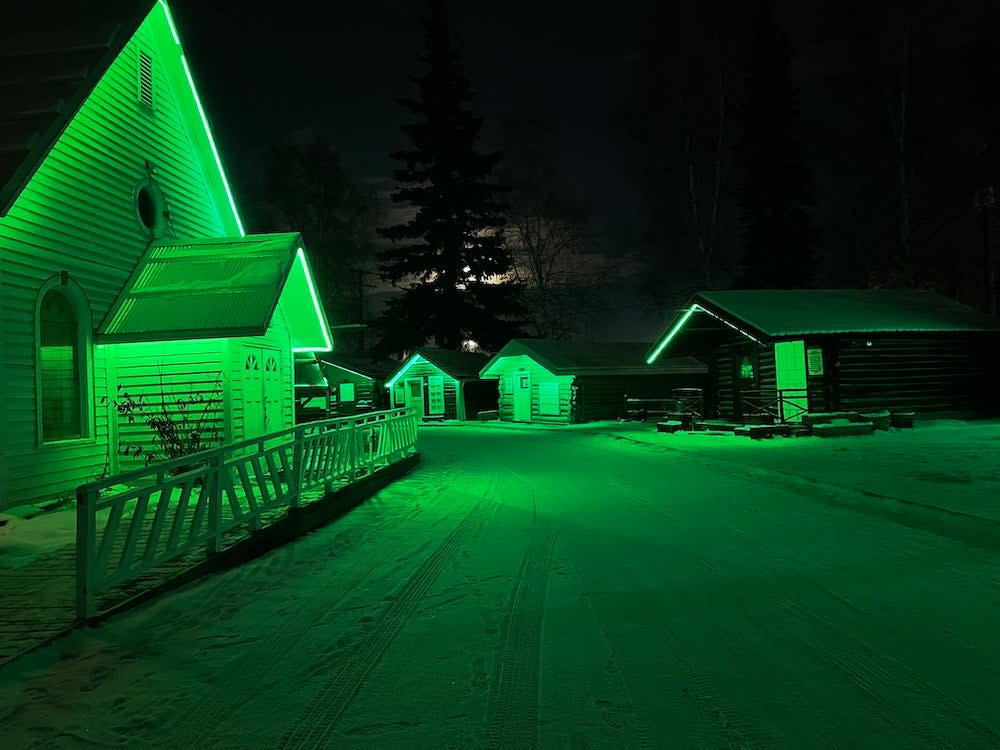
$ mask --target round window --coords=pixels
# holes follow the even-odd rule
[[[166,222],[166,202],[162,191],[151,177],[138,184],[134,194],[135,208],[138,219],[144,231],[157,238],[164,233]]]
[[[156,210],[151,192],[147,187],[144,186],[139,189],[136,200],[137,204],[137,208],[141,223],[149,230],[154,230],[156,219]]]

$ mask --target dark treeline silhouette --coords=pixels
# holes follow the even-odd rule
[[[300,231],[303,235],[317,286],[331,325],[336,326],[358,322],[364,314],[364,286],[359,286],[359,277],[374,270],[376,230],[382,212],[376,193],[356,180],[344,169],[340,153],[323,139],[312,134],[291,134],[271,146],[253,162],[252,177],[242,179],[246,217],[249,230],[256,232]]]
[[[993,47],[1000,20],[1000,4],[890,1],[874,4],[857,0],[817,2],[807,14],[787,0],[745,4],[706,0],[660,0],[650,3],[635,64],[629,124],[643,146],[650,220],[643,250],[647,296],[659,308],[673,305],[692,289],[707,286],[883,286],[931,288],[988,309],[988,251],[992,245],[992,210],[1000,117],[1000,99],[993,95],[998,63]],[[769,32],[761,6],[774,18]]]
[[[379,231],[393,245],[378,254],[382,277],[403,291],[389,300],[379,322],[379,354],[399,354],[429,342],[445,348],[460,348],[471,342],[496,350],[518,330],[512,318],[522,311],[517,299],[517,284],[510,276],[513,265],[510,252],[504,241],[505,207],[493,174],[500,157],[498,153],[482,153],[478,147],[483,122],[470,109],[471,92],[449,24],[447,4],[444,0],[430,0],[425,22],[424,74],[411,78],[417,89],[416,96],[399,102],[414,119],[401,127],[410,145],[392,156],[399,165],[393,175],[399,187],[392,195],[392,201],[410,213],[404,221]]]

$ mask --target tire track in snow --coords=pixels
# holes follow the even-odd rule
[[[549,522],[539,522],[537,500],[533,488],[521,475],[510,472],[527,486],[532,498],[533,512],[531,538],[516,576],[508,605],[501,639],[495,661],[483,730],[487,749],[535,750],[537,742],[542,631],[549,578],[557,536],[556,528]]]
[[[616,671],[628,698],[630,709],[629,716],[635,726],[640,748],[654,748],[653,741],[647,724],[640,716],[636,705],[632,688],[625,676],[618,667]],[[594,614],[602,640],[615,663],[619,666],[622,662],[620,654],[613,644],[599,615],[595,609]],[[589,597],[589,593],[584,585],[579,566],[576,563],[568,544],[564,542],[564,554],[569,566],[573,572],[573,576],[584,595]],[[702,733],[700,739],[705,740],[708,733]],[[703,741],[699,746],[707,746],[708,743]]]
[[[744,750],[774,746],[777,742],[755,722],[734,709],[706,675],[697,667],[682,641],[654,611],[646,612],[655,625],[657,632],[665,639],[667,656],[690,686],[690,693],[701,708],[702,724],[707,727],[725,743],[725,747]],[[678,521],[677,514],[642,497],[627,485],[618,481],[610,481],[609,486],[622,497],[672,521]],[[691,555],[714,572],[721,575],[722,571],[703,557],[682,546],[682,550]],[[701,738],[707,747],[708,743],[704,732]]]
[[[771,593],[783,608],[803,619],[808,619],[829,629],[839,638],[848,642],[858,651],[864,653],[870,663],[870,667],[858,667],[854,660],[837,659],[837,665],[859,687],[868,693],[869,687],[863,678],[865,674],[880,676],[885,683],[900,686],[920,686],[920,694],[925,697],[934,696],[953,710],[952,718],[973,734],[988,741],[991,747],[1000,747],[1000,733],[977,717],[971,709],[959,700],[934,685],[917,672],[891,656],[878,650],[862,638],[851,633],[827,618],[794,602],[772,588]],[[803,584],[828,596],[842,606],[881,626],[889,631],[898,631],[898,626],[887,622],[842,594],[829,588],[814,578],[803,573],[798,568],[785,565],[784,572]],[[916,722],[922,736],[929,741],[944,743],[942,747],[951,746],[917,718]],[[965,578],[967,582],[983,585],[983,580],[973,576],[963,576],[964,569],[946,562],[944,566],[957,578]],[[956,641],[966,643],[965,639],[937,622],[935,628],[951,635]],[[770,573],[749,557],[744,560],[754,566],[762,578]],[[771,523],[774,519],[761,512],[755,505],[752,509]],[[757,552],[769,554],[763,546],[755,544]],[[744,533],[723,522],[725,527],[737,533]],[[845,553],[844,548],[829,544],[833,548]],[[783,523],[784,528],[794,532],[787,523]],[[811,643],[814,650],[820,648]],[[785,563],[783,556],[779,561]]]
[[[920,675],[893,658],[873,648],[861,638],[850,633],[826,618],[780,595],[775,595],[780,605],[800,618],[821,625],[840,640],[850,645],[853,650],[832,649],[825,639],[804,639],[821,655],[841,668],[854,683],[885,709],[893,710],[884,697],[884,686],[907,689],[921,698],[935,697],[938,705],[947,704],[952,710],[951,718],[973,733],[990,743],[985,747],[1000,748],[1000,734],[975,716],[964,704],[925,681]],[[953,748],[952,744],[939,735],[921,719],[911,717],[906,720],[895,722],[904,726],[911,724],[916,728],[918,736],[935,748]]]
[[[260,579],[261,572],[274,568],[294,567],[297,574],[308,574],[327,563],[327,556],[317,556],[304,560],[297,560],[297,549],[301,540],[293,540],[255,559],[218,572],[190,584],[199,588],[199,606],[195,608],[186,607],[171,614],[171,630],[196,625],[203,612],[222,610],[229,612],[237,610],[245,594],[246,584],[255,579]],[[361,547],[382,531],[382,522],[390,520],[378,500],[383,500],[398,491],[396,486],[390,485],[353,510],[367,510],[375,517],[361,528],[361,533],[348,540],[347,549]],[[445,480],[436,485],[437,491],[429,494],[427,500],[439,500],[451,485],[459,471],[450,468],[440,472]],[[420,514],[419,510],[411,510],[401,519],[395,520],[404,524],[393,528],[409,528]],[[280,588],[284,583],[283,579],[278,578],[255,593],[262,593]],[[340,542],[345,536],[340,533],[335,540]]]
[[[290,625],[272,638],[258,642],[254,647],[244,650],[220,671],[224,680],[209,687],[198,695],[187,710],[175,710],[172,721],[164,727],[166,737],[153,745],[169,749],[195,746],[211,737],[211,727],[216,726],[219,719],[226,720],[259,697],[258,687],[275,669],[287,667],[286,658],[295,651],[301,639],[339,603],[376,572],[378,564],[385,561],[386,543],[402,546],[417,534],[421,519],[420,514],[411,514],[403,526],[392,527],[392,539],[383,539],[359,560],[355,561],[321,590],[322,594],[301,611]],[[429,498],[440,502],[448,495],[454,484],[450,483]],[[376,524],[361,538],[362,543],[381,531]],[[217,694],[227,687],[236,687],[235,693],[220,698]],[[329,564],[325,556],[317,565]],[[467,503],[463,501],[457,509],[464,508]]]
[[[276,750],[317,750],[328,747],[337,722],[362,688],[367,677],[378,664],[395,638],[419,607],[425,594],[452,556],[469,539],[477,535],[491,519],[498,504],[488,489],[485,495],[438,547],[435,551],[422,562],[393,597],[390,605],[378,615],[375,623],[345,663],[330,676],[302,709],[292,728],[288,730],[276,746]]]
[[[890,656],[875,649],[861,638],[848,632],[828,619],[796,603],[764,582],[773,572],[765,569],[750,556],[745,556],[740,560],[756,570],[761,585],[783,609],[803,620],[824,626],[840,640],[850,645],[851,650],[830,648],[826,641],[800,634],[799,639],[821,658],[839,669],[880,708],[879,714],[888,723],[935,748],[955,748],[917,715],[905,719],[897,708],[885,699],[886,688],[907,688],[918,698],[926,700],[932,696],[952,709],[951,717],[972,733],[989,742],[988,747],[1000,747],[1000,734],[976,716],[959,700],[934,686],[916,672]],[[673,521],[681,520],[679,514],[636,495],[621,483],[615,483],[625,497]],[[825,593],[851,608],[864,611],[845,598],[805,575],[786,566],[785,571],[809,587]],[[697,552],[684,549],[712,570],[721,573],[721,569]],[[744,533],[723,523],[727,528],[739,534]]]

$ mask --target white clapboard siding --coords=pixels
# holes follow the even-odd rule
[[[39,288],[45,280],[65,269],[82,290],[88,300],[93,326],[99,325],[149,242],[138,220],[132,194],[146,174],[146,161],[154,166],[171,214],[170,235],[184,237],[234,234],[234,221],[229,206],[220,199],[218,167],[206,156],[204,132],[161,6],[157,5],[60,137],[6,217],[0,218],[0,262],[3,284],[0,300],[0,327],[5,331],[0,359],[6,383],[4,422],[6,459],[10,467],[7,491],[0,498],[0,508],[65,495],[77,484],[101,473],[107,454],[108,410],[100,406],[100,395],[107,393],[104,350],[96,348],[93,358],[94,435],[90,439],[61,445],[36,446],[34,306]],[[137,101],[137,69],[139,48],[152,55],[155,110],[152,114]]]
[[[109,345],[110,385],[109,400],[123,402],[126,394],[134,399],[144,397],[145,407],[132,423],[115,409],[112,413],[113,454],[116,460],[114,470],[130,470],[143,465],[143,461],[121,456],[122,448],[141,446],[144,453],[153,451],[159,461],[168,458],[155,443],[153,434],[141,414],[154,414],[166,406],[169,413],[177,419],[179,400],[187,401],[192,397],[211,398],[217,387],[224,387],[223,340],[209,340]],[[228,439],[224,407],[221,400],[218,405],[207,411],[203,425],[217,429],[220,442]],[[204,406],[195,406],[200,415]]]

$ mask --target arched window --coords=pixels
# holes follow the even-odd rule
[[[86,353],[83,348],[80,321],[74,301],[66,286],[54,286],[42,292],[38,312],[38,401],[40,436],[42,443],[84,437],[86,433],[86,421],[87,405],[84,400],[86,385]]]

